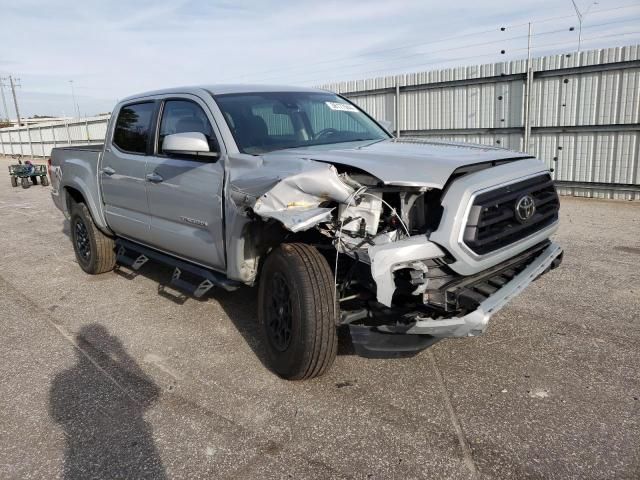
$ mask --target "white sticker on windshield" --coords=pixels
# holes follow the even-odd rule
[[[327,101],[326,104],[331,110],[337,111],[356,112],[358,111],[356,107],[350,104],[345,103],[331,102]]]

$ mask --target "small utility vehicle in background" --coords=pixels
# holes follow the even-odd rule
[[[32,164],[29,160],[23,164],[20,160],[18,164],[8,166],[10,179],[12,187],[17,187],[19,182],[24,189],[29,188],[32,184],[36,185],[39,177],[42,186],[49,186],[49,181],[47,175],[47,169],[45,165]]]

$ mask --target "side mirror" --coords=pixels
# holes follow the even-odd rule
[[[205,135],[200,132],[186,132],[167,135],[163,140],[162,145],[162,151],[170,155],[187,155],[218,158],[219,154],[216,152],[211,152]]]
[[[378,122],[388,133],[392,134],[393,132],[392,130],[393,122],[389,120],[382,120]]]

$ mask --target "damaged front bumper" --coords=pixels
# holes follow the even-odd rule
[[[552,242],[547,248],[521,272],[510,281],[480,304],[476,310],[464,316],[451,318],[442,320],[426,319],[419,320],[407,330],[402,333],[409,334],[425,334],[438,337],[457,337],[474,336],[482,334],[488,326],[490,318],[512,299],[522,292],[528,285],[548,270],[557,267],[560,263],[563,250],[559,245]]]
[[[383,325],[372,327],[361,325],[350,325],[353,342],[358,353],[367,356],[394,356],[406,354],[414,354],[442,338],[476,336],[482,334],[487,328],[491,317],[535,280],[548,271],[557,267],[561,263],[563,251],[559,244],[551,243],[511,280],[481,302],[475,310],[463,316],[450,318],[438,319],[416,317],[415,321],[407,324]]]

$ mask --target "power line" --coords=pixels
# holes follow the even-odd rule
[[[430,45],[472,36],[483,35],[489,33],[499,33],[499,28],[492,28],[492,29],[479,32],[472,32],[465,34],[442,38],[442,39],[400,46],[387,49],[370,51],[365,53],[334,58],[292,67],[288,71],[301,69],[305,69],[311,66],[326,64],[334,64],[346,60],[350,60],[354,58],[367,57],[381,53],[386,53],[419,46]],[[266,71],[251,72],[251,75],[260,75],[264,74],[282,72],[282,69],[271,69]],[[225,77],[220,80],[225,81],[234,77]]]
[[[344,65],[340,67],[341,70],[354,68],[367,65],[384,62],[388,64],[393,64],[404,59],[409,58],[426,55],[432,55],[438,53],[442,53],[482,46],[507,42],[512,40],[525,39],[529,35],[522,35],[496,40],[479,43],[465,44],[460,46],[430,51],[418,52],[399,56],[389,59],[384,58],[360,63]],[[307,74],[311,73],[315,74],[334,69],[332,68],[322,68],[304,72],[303,80],[300,80],[300,75],[293,75],[293,81],[303,81],[307,78],[311,78]],[[602,23],[584,28],[595,28],[620,23],[626,23],[640,20],[640,18],[634,18]],[[568,33],[571,28],[564,28],[560,29],[544,31],[531,36],[538,37],[560,33]],[[278,78],[272,76],[266,78]]]
[[[636,31],[632,32],[625,32],[613,34],[601,35],[591,37],[582,39],[583,42],[605,38],[619,37],[624,36],[632,35],[636,35],[640,34],[640,31]],[[570,44],[575,42],[562,42],[564,43],[542,44],[531,49],[536,50],[544,48],[549,47],[564,45]]]
[[[637,4],[632,4],[615,7],[604,9],[595,10],[591,11],[592,14],[597,13],[602,13],[619,10],[631,8],[636,8],[640,7],[640,4],[636,3]],[[544,23],[555,20],[571,18],[575,18],[575,14],[561,16],[549,17],[543,19],[539,19],[531,22],[533,24],[537,24]],[[516,24],[512,26],[519,27],[528,25],[528,21],[527,23]]]
[[[368,57],[374,55],[412,48],[420,46],[431,45],[473,36],[484,35],[491,33],[496,33],[510,29],[527,26],[530,23],[534,24],[543,23],[554,20],[570,18],[575,18],[575,15],[566,15],[562,16],[550,17],[521,24],[508,25],[478,32],[471,32],[466,34],[458,35],[430,41],[399,46],[391,48],[335,58],[320,61],[296,66],[286,69],[289,73],[293,70],[306,69],[313,66],[327,64],[332,64],[335,68],[335,64],[344,60],[350,60],[355,58]],[[632,4],[605,9],[595,10],[591,12],[593,14],[614,11],[631,8],[639,8],[640,4]],[[282,74],[283,68],[278,68],[261,71],[252,72],[248,75],[254,76],[272,73],[277,73]],[[219,81],[228,81],[226,80],[237,78],[238,76],[232,77],[224,77]],[[247,75],[241,75],[241,77],[246,77]],[[526,34],[522,37],[526,38]]]
[[[501,40],[480,43],[466,44],[452,48],[417,53],[396,57],[392,59],[380,59],[369,62],[364,62],[341,67],[341,71],[372,64],[383,62],[388,62],[384,69],[371,70],[374,72],[381,71],[387,71],[400,68],[402,69],[411,67],[411,65],[397,65],[397,62],[404,60],[411,57],[430,55],[438,53],[449,52],[482,46],[500,43],[505,41],[528,38],[524,35]],[[572,30],[564,27],[564,29],[544,31],[532,36],[538,38],[547,35],[551,35],[559,33],[567,33]],[[617,23],[634,22],[640,20],[637,18],[608,22],[590,26],[584,28],[595,28]],[[294,75],[290,81],[299,82],[304,82],[317,77]],[[329,70],[325,68],[306,73],[320,74]],[[515,51],[512,47],[507,50],[502,50],[501,54]],[[365,74],[372,71],[366,72],[356,72],[360,75]],[[441,61],[434,63],[443,63]]]
[[[497,55],[494,51],[492,53],[453,58],[446,60],[446,62],[439,61],[420,64],[417,64],[401,67],[404,71],[409,69],[413,70],[422,69],[426,67],[437,65],[443,65],[455,62],[479,58],[494,57]],[[613,34],[595,36],[583,39],[583,41],[589,41],[604,38],[608,38],[640,34],[640,30],[633,32],[628,32]],[[538,50],[549,47],[564,46],[574,44],[574,40],[570,41],[560,42],[539,45],[531,48],[531,50]],[[305,81],[303,82],[317,85],[322,83],[335,83],[344,82],[350,80],[337,80],[328,82],[320,79]],[[359,75],[387,72],[387,69],[380,69],[364,72],[360,72]],[[510,52],[519,52],[527,50],[527,46],[522,48],[510,49]],[[421,73],[419,72],[409,72],[412,73]],[[393,73],[388,74],[393,76]]]
[[[471,47],[484,46],[486,45],[504,43],[505,41],[526,38],[527,34],[522,36],[512,37],[509,38],[479,43],[467,44],[461,46],[425,52],[420,52],[404,55],[394,57],[390,59],[386,59],[386,58],[368,61],[355,64],[344,65],[339,68],[341,69],[350,68],[373,64],[373,63],[388,62],[392,63],[407,58],[432,54],[448,52],[464,49]],[[318,73],[329,70],[327,68],[323,68],[305,72],[306,73]]]

